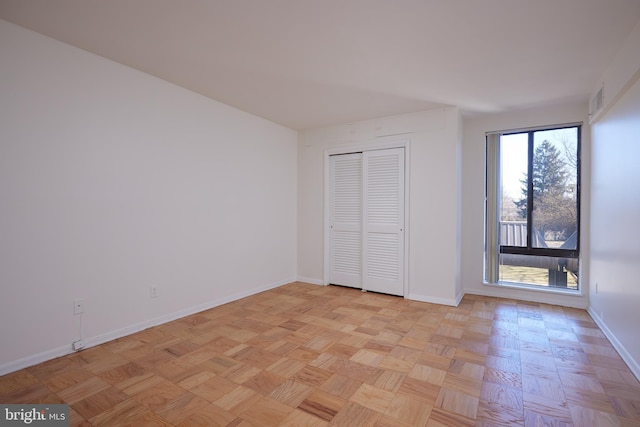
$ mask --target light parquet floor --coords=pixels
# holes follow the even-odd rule
[[[602,426],[640,426],[640,385],[586,311],[542,304],[467,295],[458,307],[441,306],[345,288],[293,283],[1,377],[0,403],[69,403],[72,426],[330,426]]]

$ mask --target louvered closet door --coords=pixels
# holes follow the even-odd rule
[[[330,283],[358,288],[362,288],[362,168],[362,153],[335,155],[330,157]]]
[[[404,178],[404,148],[398,148],[363,152],[363,265],[362,289],[397,295],[404,295]]]

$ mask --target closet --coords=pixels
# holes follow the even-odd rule
[[[330,155],[329,160],[329,228],[329,283],[396,295],[404,296],[405,180],[405,148],[391,148],[354,153]]]

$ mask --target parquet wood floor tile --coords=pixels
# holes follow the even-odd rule
[[[296,282],[0,377],[0,403],[68,403],[72,426],[225,426],[232,427],[271,426],[428,427],[451,426],[640,426],[640,384],[586,311],[542,304],[468,295],[455,308],[334,286],[323,287]]]

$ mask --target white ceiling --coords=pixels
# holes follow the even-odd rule
[[[214,99],[297,130],[415,111],[446,105],[457,105],[466,113],[493,112],[587,100],[606,67],[640,18],[640,0],[0,0],[1,18],[161,78]]]

